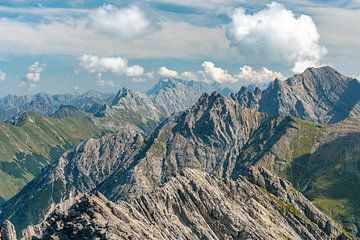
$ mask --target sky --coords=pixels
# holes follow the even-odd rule
[[[217,83],[235,90],[244,85],[255,85],[263,87],[276,78],[285,79],[310,67],[329,65],[346,75],[353,77],[360,77],[360,0],[313,1],[309,0],[268,1],[264,0],[156,0],[129,1],[125,0],[100,1],[96,0],[66,0],[62,1],[44,0],[0,0],[0,97],[8,94],[27,95],[39,92],[58,93],[84,92],[90,90],[96,90],[104,92],[114,92],[123,87],[145,91],[155,84],[160,78],[174,77],[211,83]]]

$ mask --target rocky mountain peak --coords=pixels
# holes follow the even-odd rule
[[[360,90],[360,83],[353,79],[346,77],[330,67],[323,67],[319,68],[308,68],[303,73],[294,75],[294,76],[284,81],[276,80],[266,89],[262,93],[259,103],[259,110],[267,113],[271,115],[291,115],[316,122],[325,123],[331,123],[340,121],[351,115],[358,113],[360,108],[360,95],[358,94]]]
[[[117,105],[122,98],[126,98],[125,97],[130,95],[133,94],[133,91],[130,89],[123,87],[125,88],[120,89],[117,93],[113,99],[112,104],[111,102],[111,106],[116,105]]]
[[[159,93],[160,91],[169,89],[174,88],[181,87],[181,86],[189,88],[189,90],[203,92],[211,92],[217,90],[221,91],[221,88],[215,84],[210,84],[203,82],[191,80],[185,80],[178,78],[162,78],[157,82],[158,83],[149,90],[147,92],[148,95],[154,95]]]
[[[99,98],[103,97],[104,94],[101,93],[94,90],[90,90],[86,92],[81,95],[82,97],[91,98]]]
[[[148,96],[149,95],[153,95],[164,89],[168,88],[172,88],[178,83],[183,83],[184,81],[180,79],[176,78],[161,78],[152,88],[147,91]]]

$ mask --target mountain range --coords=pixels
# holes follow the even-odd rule
[[[3,147],[0,153],[0,205],[13,196],[38,173],[40,169],[57,160],[61,153],[77,145],[80,141],[95,136],[100,136],[107,132],[116,131],[119,127],[128,125],[139,128],[145,132],[149,132],[161,121],[172,114],[184,110],[192,105],[203,92],[218,89],[213,85],[184,81],[177,79],[162,79],[152,90],[151,94],[147,95],[128,89],[120,89],[116,95],[103,94],[91,91],[81,95],[77,94],[50,95],[42,93],[32,96],[7,96],[0,100],[0,105],[7,109],[8,119],[2,125],[2,130],[0,134],[0,143]],[[162,99],[169,99],[163,102]]]
[[[360,235],[359,189],[360,123],[360,83],[355,79],[346,77],[329,67],[309,69],[284,81],[276,80],[263,90],[257,88],[251,91],[244,87],[239,92],[224,96],[219,91],[211,93],[199,83],[190,83],[179,80],[163,80],[146,94],[124,89],[120,90],[112,99],[90,114],[95,127],[111,132],[99,138],[92,138],[67,151],[39,172],[35,178],[13,197],[5,202],[1,211],[1,218],[10,220],[24,239],[63,239],[96,237],[108,239],[176,239],[347,239]],[[54,116],[67,116],[66,110]],[[21,118],[12,124],[21,124]],[[12,228],[9,222],[6,229]]]

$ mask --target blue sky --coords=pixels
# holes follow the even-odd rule
[[[331,65],[341,72],[350,76],[360,76],[360,29],[358,25],[360,18],[360,1],[304,1],[295,0],[274,2],[262,0],[191,0],[175,1],[171,0],[147,1],[105,1],[88,0],[50,1],[0,0],[0,97],[9,94],[32,94],[45,91],[50,93],[83,92],[92,89],[107,92],[114,92],[123,86],[142,91],[148,90],[160,77],[177,77],[209,82],[215,82],[237,89],[242,85],[253,84],[264,86],[275,78],[284,79],[294,73],[303,71],[306,67],[326,65]]]

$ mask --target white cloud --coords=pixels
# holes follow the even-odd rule
[[[197,26],[184,22],[180,22],[166,21],[162,23],[160,29],[144,36],[128,41],[112,35],[105,36],[88,27],[84,21],[77,19],[66,19],[66,21],[48,21],[36,23],[30,23],[21,21],[17,19],[0,18],[0,53],[39,55],[58,55],[77,56],[86,53],[92,55],[110,56],[115,53],[119,53],[130,58],[173,58],[190,59],[209,58],[214,55],[219,59],[238,58],[238,54],[229,47],[229,42],[224,33],[222,28],[213,28],[201,26]]]
[[[237,79],[228,73],[227,70],[217,67],[215,67],[214,63],[206,61],[202,64],[202,65],[204,73],[208,79],[219,83],[232,82],[237,82]]]
[[[129,66],[127,59],[120,57],[100,57],[92,55],[84,55],[80,57],[80,62],[79,64],[80,68],[91,73],[98,73],[111,72],[120,75],[124,75],[130,77],[136,77],[141,76],[144,72],[143,66],[135,65]]]
[[[196,80],[194,81],[198,80],[198,77],[196,76],[197,75],[189,71],[186,71],[182,73],[180,77],[182,78],[180,79],[187,80]]]
[[[115,35],[125,39],[134,38],[145,34],[150,32],[155,29],[154,24],[146,17],[145,13],[135,6],[127,7],[129,8],[120,9],[110,4],[106,4],[101,7],[94,10],[89,13],[88,26],[94,29],[99,32],[104,33]]]
[[[273,71],[265,67],[263,67],[258,70],[256,70],[249,66],[246,65],[242,66],[237,74],[232,74],[228,72],[228,70],[218,67],[212,62],[208,61],[204,61],[201,66],[202,66],[202,70],[195,72],[187,71],[180,73],[177,71],[169,69],[164,66],[158,69],[158,76],[169,78],[176,77],[180,78],[184,80],[188,80],[201,81],[211,83],[209,82],[226,83],[235,83],[240,82],[244,84],[255,84],[260,86],[265,85],[271,81],[278,79],[284,79],[284,75],[280,72]]]
[[[6,79],[6,73],[1,71],[0,72],[0,81],[5,81]]]
[[[177,77],[178,75],[177,71],[173,70],[171,70],[167,68],[164,66],[163,66],[159,68],[158,73],[161,77],[172,78]]]
[[[144,72],[144,71],[143,67],[142,67],[138,65],[132,65],[134,66],[130,66],[126,68],[126,76],[133,77],[141,76]]]
[[[43,71],[45,67],[45,64],[42,64],[38,62],[36,62],[29,66],[28,71],[26,74],[26,79],[34,84],[37,82],[39,82],[41,78],[41,74]]]
[[[246,65],[240,68],[240,72],[236,75],[236,78],[245,82],[250,83],[261,85],[266,84],[276,79],[284,79],[284,75],[281,73],[272,71],[265,67],[263,67],[258,71],[255,70],[251,67]]]
[[[110,80],[97,79],[99,80],[96,81],[97,85],[102,86],[114,87],[115,85],[114,81]]]
[[[155,76],[155,72],[148,72],[143,75],[147,78],[151,78],[152,80]]]
[[[240,68],[240,72],[234,75],[230,74],[227,70],[219,67],[216,67],[214,63],[206,61],[202,64],[203,70],[197,73],[198,76],[203,76],[207,82],[214,81],[221,84],[226,82],[233,83],[242,82],[240,83],[247,84],[264,85],[276,79],[283,79],[284,75],[280,72],[276,72],[264,67],[257,71],[251,67],[246,65]],[[196,78],[199,79],[200,77]]]
[[[247,57],[253,56],[257,61],[265,63],[284,63],[292,66],[293,72],[301,72],[307,67],[319,65],[322,58],[326,53],[326,48],[319,43],[320,37],[312,18],[306,15],[295,16],[292,11],[288,10],[281,4],[273,2],[264,9],[252,15],[247,13],[244,9],[240,8],[235,11],[232,16],[232,22],[226,28],[226,34],[233,46],[237,47],[241,54]]]
[[[166,68],[168,67],[163,66],[159,68],[158,72],[157,72],[160,77],[171,78],[179,78],[183,80],[188,80],[188,81],[192,80],[197,81],[201,79],[201,77],[198,73],[194,73],[190,71],[187,71],[180,73],[177,71]]]

